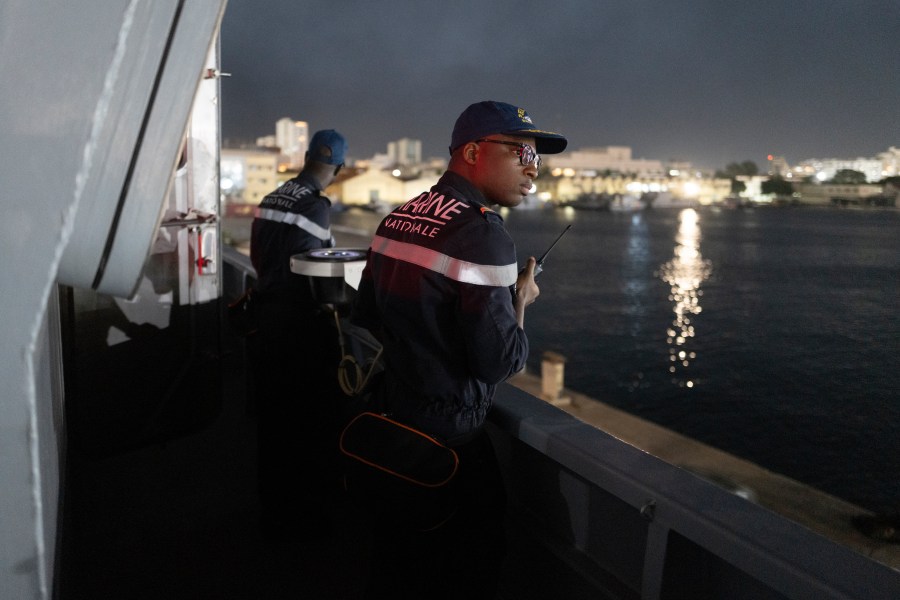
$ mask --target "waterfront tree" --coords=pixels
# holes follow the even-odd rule
[[[731,192],[736,194],[745,190],[746,186],[743,182],[736,179],[740,176],[753,176],[759,173],[757,165],[752,161],[747,160],[740,163],[734,162],[729,164],[722,170],[718,170],[714,173],[716,178],[726,178],[731,180]]]
[[[779,176],[774,176],[761,183],[761,192],[764,194],[773,194],[777,196],[791,196],[793,193],[793,184]]]
[[[834,176],[830,181],[830,183],[839,184],[862,184],[867,182],[866,175],[862,172],[850,169],[841,169],[836,172]]]
[[[759,174],[758,166],[752,161],[747,160],[740,163],[734,162],[729,164],[722,170],[716,171],[716,177],[723,178],[735,178],[738,176],[753,176]]]

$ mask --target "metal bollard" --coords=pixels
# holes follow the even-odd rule
[[[563,355],[552,351],[547,351],[542,354],[541,373],[541,383],[542,389],[541,398],[555,405],[567,405],[571,404],[571,398],[567,396],[563,396],[564,386],[564,367],[566,359]]]

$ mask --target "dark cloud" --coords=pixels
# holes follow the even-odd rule
[[[384,150],[388,141],[404,137],[421,138],[426,155],[444,155],[454,119],[469,103],[485,99],[505,100],[526,107],[539,126],[568,134],[571,148],[608,145],[631,145],[636,156],[661,159],[680,158],[713,168],[735,160],[763,161],[767,152],[783,155],[795,162],[805,158],[870,156],[900,142],[900,71],[896,67],[900,41],[893,25],[900,20],[900,5],[893,1],[798,2],[712,0],[678,3],[660,0],[617,2],[595,0],[460,2],[229,0],[222,31],[223,69],[233,75],[223,81],[222,109],[224,137],[250,139],[273,132],[275,120],[284,116],[308,121],[313,129],[335,126],[349,137],[352,155],[362,158]]]

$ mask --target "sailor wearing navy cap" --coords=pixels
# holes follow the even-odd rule
[[[372,242],[353,311],[354,322],[371,330],[384,345],[385,374],[373,397],[383,412],[440,440],[458,451],[460,466],[453,489],[456,496],[456,512],[445,524],[429,532],[402,531],[386,520],[379,520],[370,587],[372,597],[396,596],[400,585],[412,597],[493,598],[505,541],[502,526],[505,498],[496,457],[483,427],[497,384],[524,368],[529,346],[524,329],[525,310],[540,294],[534,279],[535,259],[530,257],[521,273],[516,263],[516,249],[501,217],[490,206],[515,207],[530,193],[544,154],[563,152],[567,143],[565,136],[538,128],[523,108],[502,102],[486,101],[470,105],[458,118],[451,136],[449,167],[436,185],[392,211],[381,223]]]

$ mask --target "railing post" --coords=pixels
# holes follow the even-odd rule
[[[661,597],[664,572],[665,568],[669,528],[652,521],[649,526],[645,554],[642,578],[641,600],[657,600]]]

